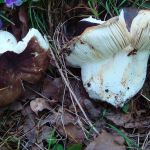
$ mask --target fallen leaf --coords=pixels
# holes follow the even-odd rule
[[[143,128],[143,126],[146,126],[150,124],[150,119],[146,117],[146,115],[142,115],[143,112],[145,114],[145,110],[140,113],[140,116],[136,117],[138,118],[133,118],[131,114],[127,114],[120,110],[108,109],[105,117],[110,121],[114,123],[113,124],[120,126],[123,126],[125,128]]]
[[[43,98],[36,98],[36,99],[31,101],[30,104],[31,109],[38,115],[38,111],[42,111],[44,109],[52,110],[52,109],[49,104],[47,100]]]
[[[44,84],[42,94],[43,95],[48,98],[52,97],[53,99],[58,101],[62,101],[62,97],[64,92],[64,83],[63,83],[61,78],[55,78],[51,83],[51,80],[49,80],[49,82]]]
[[[38,137],[37,140],[38,144],[39,143],[43,142],[41,141],[44,140],[51,136],[52,128],[44,125],[45,126],[42,126]]]
[[[36,119],[35,119],[36,117],[32,110],[31,110],[30,106],[28,106],[22,109],[22,113],[24,116],[24,122],[23,129],[24,133],[30,142],[34,143],[35,141],[36,143],[37,132],[36,123]]]
[[[88,99],[84,99],[84,104],[86,109],[90,115],[91,118],[99,118],[100,116],[100,110],[97,110],[94,106],[92,102]]]
[[[22,23],[22,37],[23,39],[26,35],[28,30],[27,26],[28,16],[28,8],[26,3],[24,3],[20,6],[19,15],[19,19]]]
[[[82,129],[77,125],[75,125],[71,123],[68,124],[64,126],[60,125],[58,128],[58,132],[62,135],[66,137],[66,134],[70,140],[75,142],[82,143],[85,139],[85,135]]]
[[[132,121],[131,114],[127,114],[120,110],[108,109],[105,117],[110,121],[117,125],[122,126],[124,126],[124,124],[130,121],[131,119]]]
[[[5,106],[0,107],[0,115],[2,115],[5,110],[10,109],[11,110],[18,111],[22,109],[22,106],[20,102],[19,101],[15,101],[10,104]]]
[[[69,113],[63,110],[63,114],[61,109],[61,107],[58,111],[58,112],[53,111],[53,113],[54,114],[50,115],[42,121],[41,122],[40,126],[47,124],[45,123],[50,123],[51,125],[55,125],[57,127],[61,125],[59,124],[63,125],[61,124],[66,125],[70,123],[71,123],[75,124],[77,121],[77,119]]]
[[[12,103],[10,109],[11,110],[17,111],[22,110],[22,106],[20,102],[19,101],[15,101],[13,102]]]
[[[105,131],[104,131],[92,142],[91,142],[85,150],[125,150],[125,146],[123,145],[124,139],[123,137],[119,136],[115,136],[110,134]]]

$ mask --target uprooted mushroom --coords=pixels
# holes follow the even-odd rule
[[[68,64],[73,67],[80,67],[81,69],[82,80],[85,88],[91,98],[100,100],[105,101],[117,107],[122,107],[126,101],[132,98],[142,87],[145,80],[147,67],[147,62],[149,57],[150,45],[150,11],[144,10],[139,11],[135,17],[131,19],[131,23],[128,19],[128,12],[124,13],[123,9],[119,17],[118,16],[110,19],[110,20],[100,23],[96,22],[97,23],[97,24],[91,27],[86,28],[82,34],[75,37],[66,44],[63,48],[64,49],[72,52],[68,54],[66,52],[66,59]],[[91,17],[83,20],[89,22],[95,22]]]
[[[44,76],[44,72],[47,70],[49,63],[49,58],[47,54],[49,47],[48,43],[47,43],[39,32],[39,31],[35,29],[31,29],[26,36],[22,40],[17,43],[17,42],[14,36],[10,33],[9,32],[0,30],[0,106],[6,105],[10,103],[20,97],[24,95],[24,87],[22,81],[23,80],[35,84],[40,81],[40,79]]]

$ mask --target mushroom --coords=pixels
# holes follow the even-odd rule
[[[132,98],[142,87],[144,83],[146,75],[147,66],[147,62],[149,57],[150,43],[150,11],[145,10],[139,11],[138,15],[131,19],[131,22],[126,29],[127,18],[123,10],[122,11],[119,17],[115,17],[103,23],[99,23],[98,25],[86,28],[82,34],[75,37],[62,47],[71,53],[65,53],[68,65],[81,68],[81,73],[83,84],[86,90],[91,98],[96,99],[107,102],[111,104],[116,107],[123,107],[124,103],[128,100]]]
[[[30,29],[27,35],[22,40],[17,43],[17,41],[14,36],[10,33],[6,31],[0,31],[0,84],[0,106],[6,105],[10,103],[20,97],[24,95],[24,87],[22,81],[23,80],[24,80],[33,84],[35,84],[40,81],[40,80],[44,75],[44,73],[47,69],[49,64],[49,60],[50,60],[47,54],[49,47],[48,43],[47,43],[37,29]]]

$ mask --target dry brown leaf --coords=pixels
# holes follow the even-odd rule
[[[14,11],[12,16],[12,20],[15,25],[13,25],[11,24],[12,31],[11,32],[15,37],[17,40],[18,41],[22,40],[21,39],[21,29],[22,31],[21,27],[22,29],[22,24],[20,20],[19,21],[19,17],[18,13],[19,15],[19,10],[18,9]]]
[[[66,137],[67,134],[67,137],[70,138],[68,139],[77,143],[78,141],[78,143],[82,143],[85,139],[85,135],[82,129],[77,125],[75,125],[71,123],[68,124],[63,127],[61,124],[58,128],[58,132],[60,132],[60,134]]]
[[[30,106],[28,106],[22,109],[22,113],[25,117],[24,118],[24,122],[23,129],[24,133],[30,142],[34,143],[35,142],[36,142],[37,131],[36,124],[36,119],[35,119],[36,117],[34,113],[31,109]]]
[[[93,142],[91,142],[85,150],[125,150],[125,146],[123,145],[124,139],[123,137],[119,136],[115,136],[110,134],[105,131],[104,130],[102,134],[101,134],[96,138],[95,139]]]
[[[135,119],[135,121],[133,118],[133,120],[129,122],[124,125],[125,128],[143,128],[145,126],[149,126],[150,122],[150,119],[148,118],[144,120],[143,121],[140,117],[139,119]]]
[[[120,110],[108,109],[106,114],[106,118],[110,121],[117,125],[121,126],[125,126],[123,125],[131,120],[133,120],[133,117],[132,119],[130,114],[127,114]]]
[[[19,101],[15,101],[10,104],[5,106],[0,107],[0,115],[2,115],[5,110],[10,109],[11,110],[18,111],[22,109],[22,106],[20,102]]]
[[[36,98],[36,99],[31,101],[30,104],[30,106],[33,112],[34,111],[38,116],[38,111],[42,111],[44,109],[52,110],[52,109],[49,104],[47,100],[43,98]]]
[[[96,109],[93,104],[89,99],[84,99],[84,104],[86,108],[86,109],[89,113],[91,118],[99,118],[100,116],[100,110]]]
[[[64,92],[64,83],[63,83],[61,78],[55,78],[51,83],[51,80],[48,80],[50,81],[46,83],[44,82],[45,83],[43,87],[44,91],[43,89],[42,94],[43,95],[48,98],[52,97],[54,99],[58,101],[62,101],[62,97]],[[47,82],[47,79],[46,80]]]
[[[14,101],[11,105],[10,110],[12,110],[17,111],[22,110],[22,106],[20,102],[18,101]]]
[[[20,7],[19,14],[19,19],[22,23],[22,37],[23,39],[26,35],[28,30],[27,26],[28,16],[28,8],[26,4],[27,3],[23,3]]]
[[[143,126],[146,126],[150,124],[150,119],[145,116],[147,115],[141,115],[141,114],[140,112],[140,116],[136,117],[138,118],[134,118],[130,115],[132,114],[127,114],[120,110],[108,109],[107,113],[106,114],[106,118],[110,121],[114,123],[115,125],[122,126],[125,128],[143,128]],[[145,111],[142,111],[142,113],[145,113]]]
[[[71,123],[75,124],[77,121],[77,119],[69,113],[65,111],[64,110],[62,115],[62,111],[60,108],[58,112],[54,112],[53,110],[53,114],[48,116],[47,118],[42,121],[41,122],[41,126],[45,125],[46,123],[50,123],[51,125],[55,125],[57,127],[63,124],[63,125],[67,125],[67,124]]]
[[[53,80],[49,77],[48,76],[45,80],[44,78],[44,82],[42,94],[43,95],[48,98],[53,98],[55,101],[62,102],[63,96],[64,98],[64,103],[63,101],[64,106],[68,107],[68,105],[69,107],[72,103],[70,99],[70,94],[67,88],[65,90],[65,86],[62,80],[62,78],[56,78],[52,81]],[[70,82],[72,88],[75,93],[77,98],[83,97],[83,96],[88,98],[88,95],[85,90],[83,86],[82,82],[77,80],[71,79]],[[64,94],[65,92],[65,96]]]
[[[38,143],[41,143],[43,141],[41,140],[49,139],[47,138],[51,136],[52,128],[44,125],[45,126],[42,126],[38,137],[37,140]]]

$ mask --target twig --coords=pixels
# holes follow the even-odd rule
[[[66,77],[64,76],[63,72],[58,63],[55,57],[51,48],[50,47],[50,52],[52,57],[55,62],[56,66],[58,69],[65,83],[68,88],[74,99],[78,105],[83,114],[91,127],[93,127],[94,130],[98,135],[99,133],[90,121],[84,111],[77,98],[74,92],[71,88],[67,81]]]

